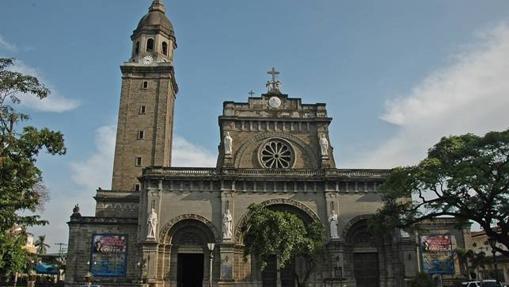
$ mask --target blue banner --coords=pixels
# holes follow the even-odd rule
[[[434,235],[421,236],[422,271],[429,274],[455,274],[454,261],[454,254],[452,248],[452,236],[448,234]]]
[[[105,234],[94,234],[92,238],[92,249],[90,270],[94,277],[99,276],[119,277],[126,275],[127,255],[127,235]]]

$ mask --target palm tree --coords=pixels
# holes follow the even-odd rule
[[[483,269],[488,261],[484,252],[482,251],[477,253],[470,249],[468,250],[457,248],[455,253],[460,261],[461,273],[470,279],[475,279],[475,271],[479,268]]]
[[[460,266],[461,274],[467,278],[470,279],[470,266],[469,262],[472,257],[472,250],[466,250],[461,248],[457,248],[455,251],[456,256],[458,257]]]
[[[46,236],[44,235],[40,235],[35,243],[35,245],[37,248],[37,254],[40,255],[45,255],[47,252],[47,248],[50,247],[45,241]]]

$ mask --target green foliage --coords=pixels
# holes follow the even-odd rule
[[[5,233],[0,233],[0,273],[8,277],[12,275],[16,272],[23,271],[26,265],[28,258],[27,252],[23,248],[26,242],[26,236],[23,234],[15,234],[7,232]]]
[[[319,257],[324,246],[324,231],[323,226],[319,223],[306,224],[296,215],[289,212],[273,210],[257,204],[252,204],[249,208],[249,216],[247,221],[243,228],[245,249],[245,256],[250,255],[255,255],[263,270],[274,255],[277,256],[280,268],[284,268],[286,265],[297,257],[303,258],[306,262],[307,269],[301,277],[299,281],[305,282],[316,265],[316,261]]]
[[[462,224],[472,221],[478,223],[484,230],[489,237],[494,238],[501,244],[509,248],[509,130],[499,132],[491,132],[482,137],[471,134],[456,136],[444,137],[428,151],[428,156],[416,166],[394,168],[381,189],[384,196],[385,206],[372,221],[372,226],[388,229],[396,227],[410,227],[419,222],[443,216],[453,216]],[[509,256],[509,252],[501,248],[495,249]]]
[[[35,245],[37,248],[37,254],[40,255],[45,255],[47,252],[47,248],[51,247],[46,243],[46,236],[44,235],[39,235],[37,241],[36,239]]]
[[[40,129],[22,123],[29,119],[29,115],[17,111],[14,107],[22,101],[24,96],[30,94],[42,100],[49,95],[49,90],[35,77],[16,72],[8,69],[15,63],[13,59],[0,58],[0,234],[5,235],[14,226],[20,226],[25,227],[34,225],[47,224],[35,213],[46,196],[46,190],[42,182],[42,172],[36,165],[38,155],[43,150],[52,155],[63,155],[66,151],[63,136],[60,132],[52,131],[46,128]],[[2,240],[0,244],[0,254],[9,254],[5,249],[13,247],[9,240]],[[2,256],[0,266],[15,266],[2,261],[6,259]],[[31,211],[32,215],[27,215],[25,211]]]
[[[418,273],[416,277],[411,281],[410,280],[409,286],[412,287],[433,287],[435,286],[433,282],[433,281],[428,274],[424,273]]]

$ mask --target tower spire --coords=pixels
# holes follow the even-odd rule
[[[163,13],[165,13],[165,6],[162,0],[153,0],[153,1],[149,9],[149,11],[159,11]]]

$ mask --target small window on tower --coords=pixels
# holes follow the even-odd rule
[[[135,49],[135,55],[138,55],[139,53],[140,43],[138,42],[136,42]]]
[[[148,52],[153,51],[154,47],[154,40],[152,39],[148,39],[147,42],[147,47],[146,49]]]
[[[141,107],[140,105],[139,113],[140,115],[145,114],[146,110],[146,106],[142,105]]]
[[[144,131],[142,130],[140,131],[138,131],[137,139],[139,140],[144,139]]]
[[[141,189],[140,184],[135,184],[135,191],[140,191]]]
[[[144,81],[143,84],[143,88],[146,89],[148,88],[148,81]]]
[[[167,42],[163,42],[162,45],[162,52],[166,57],[168,54],[168,46]]]
[[[135,160],[135,166],[141,166],[142,164],[142,158],[140,157],[136,157]]]

